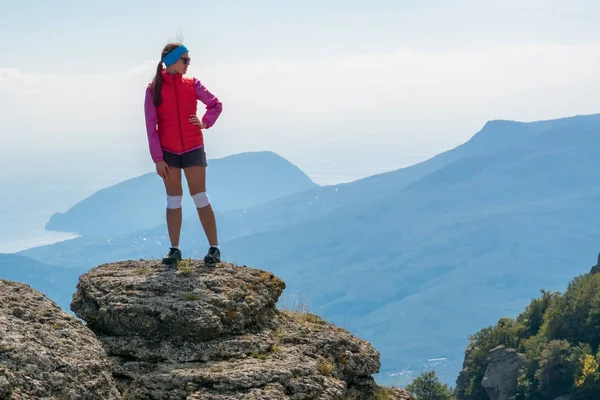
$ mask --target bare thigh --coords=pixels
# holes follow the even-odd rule
[[[206,167],[202,166],[185,167],[184,171],[190,192],[192,196],[198,193],[206,191]]]
[[[172,168],[171,166],[169,173],[169,179],[163,179],[167,195],[174,196],[182,196],[183,192],[181,178],[182,177],[181,173],[181,169],[177,168]]]

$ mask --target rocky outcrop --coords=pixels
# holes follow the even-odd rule
[[[0,399],[52,399],[115,400],[120,399],[112,373],[112,365],[94,334],[79,321],[63,311],[56,304],[28,285],[0,279]]]
[[[524,356],[513,349],[508,349],[503,346],[499,346],[490,351],[490,359],[483,379],[482,384],[491,400],[508,400],[517,388],[518,377],[520,373],[520,369],[523,365],[524,361]]]
[[[380,369],[379,352],[368,343],[312,314],[276,310],[275,306],[285,286],[283,281],[267,271],[223,263],[209,269],[201,261],[185,260],[175,269],[168,270],[157,261],[139,260],[100,265],[81,276],[71,308],[97,335],[114,364],[114,374],[119,389],[127,399],[178,399],[197,400],[246,399],[412,399],[405,390],[378,387],[371,376]]]

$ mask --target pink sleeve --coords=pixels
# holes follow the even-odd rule
[[[214,125],[222,111],[222,104],[217,97],[216,97],[206,89],[198,79],[194,77],[194,83],[197,96],[198,100],[205,104],[206,108],[206,111],[201,120],[206,124],[207,128],[209,128]]]
[[[158,120],[156,108],[153,103],[153,98],[151,92],[151,86],[149,85],[146,91],[145,101],[144,106],[146,127],[149,146],[150,153],[152,160],[156,163],[163,160],[163,153],[158,134],[157,124]]]

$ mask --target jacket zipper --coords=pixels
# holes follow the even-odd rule
[[[180,112],[178,99],[177,84],[177,79],[175,78],[174,80],[175,96],[177,112],[177,117],[179,128],[180,137],[181,145],[181,152],[185,151],[184,147],[182,129],[180,116]]]

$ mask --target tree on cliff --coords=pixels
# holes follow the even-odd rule
[[[455,393],[458,400],[481,400],[488,398],[481,384],[489,361],[489,351],[497,346],[503,345],[525,355],[525,365],[520,369],[516,392],[511,399],[518,400],[536,400],[553,399],[564,394],[570,394],[574,400],[600,399],[600,304],[600,273],[590,273],[581,275],[573,279],[564,293],[554,293],[542,290],[542,296],[533,300],[517,318],[501,318],[495,326],[487,327],[472,335],[465,351],[464,368],[458,379]]]
[[[449,388],[447,384],[442,384],[438,379],[434,371],[429,371],[423,373],[405,388],[415,396],[417,400],[454,400],[453,390]]]

